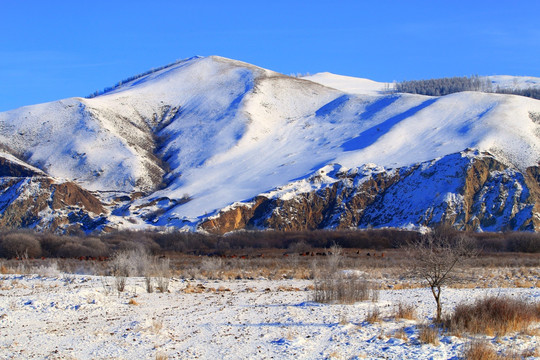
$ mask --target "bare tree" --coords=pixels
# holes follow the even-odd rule
[[[464,234],[460,234],[446,227],[442,227],[434,230],[408,245],[407,250],[409,255],[414,262],[413,268],[411,270],[412,275],[424,279],[430,287],[437,306],[436,321],[440,323],[442,314],[441,293],[442,287],[456,280],[455,273],[456,267],[467,258],[475,255],[475,251],[472,240]]]

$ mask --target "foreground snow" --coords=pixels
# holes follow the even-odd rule
[[[112,290],[113,278],[78,275],[68,275],[46,278],[35,275],[4,275],[0,282],[0,358],[7,359],[47,358],[52,359],[148,359],[163,356],[178,359],[259,359],[272,358],[319,359],[330,358],[341,359],[376,358],[395,359],[454,359],[461,355],[463,348],[471,339],[466,336],[461,338],[440,334],[440,345],[421,344],[418,339],[418,325],[429,322],[434,311],[434,302],[428,289],[382,290],[378,302],[361,302],[351,305],[325,305],[309,302],[311,281],[294,280],[272,281],[267,280],[190,282],[176,279],[172,281],[169,293],[145,293],[143,278],[130,278],[126,292],[119,295]],[[531,301],[540,301],[540,289],[445,289],[443,293],[445,310],[450,310],[459,302],[491,294],[516,296]],[[540,346],[540,336],[514,334],[505,337],[487,338],[498,351],[512,350],[518,353]],[[416,305],[418,320],[388,320],[395,306],[399,302]],[[366,322],[366,315],[376,307],[380,309],[385,320],[372,324]],[[397,339],[397,330],[403,330],[408,340]],[[191,293],[186,288],[201,291]]]

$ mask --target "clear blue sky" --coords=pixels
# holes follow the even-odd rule
[[[85,96],[135,74],[193,55],[219,55],[244,61],[287,74],[325,71],[381,81],[406,80],[450,76],[499,74],[540,76],[540,1],[460,1],[383,1],[314,0],[308,1],[281,0],[263,1],[192,1],[140,0],[114,1],[0,0],[0,111],[37,103],[75,96]]]

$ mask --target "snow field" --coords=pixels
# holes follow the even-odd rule
[[[457,337],[444,333],[439,334],[439,346],[419,342],[419,328],[429,322],[435,310],[434,302],[429,289],[381,290],[378,302],[362,302],[351,305],[310,303],[310,280],[291,280],[187,281],[173,278],[169,293],[145,293],[143,278],[129,278],[126,292],[118,294],[112,288],[113,278],[82,275],[43,277],[35,275],[3,275],[0,281],[0,357],[8,359],[26,359],[39,358],[114,359],[155,358],[159,355],[175,359],[212,358],[235,359],[361,359],[447,359],[459,357],[470,340],[468,335]],[[457,303],[492,294],[519,297],[531,302],[540,300],[540,289],[493,288],[489,289],[443,289],[443,309],[449,312]],[[540,336],[532,329],[528,334],[511,334],[499,337],[477,336],[486,339],[499,351],[511,350],[521,353],[540,346]],[[414,305],[418,320],[392,319],[391,315],[398,303]],[[381,310],[382,321],[374,323],[367,322],[366,317],[375,307]]]

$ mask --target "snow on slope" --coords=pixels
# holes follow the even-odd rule
[[[312,75],[302,77],[303,79],[318,83],[350,94],[365,95],[375,95],[383,93],[393,89],[395,84],[389,83],[377,82],[372,80],[361,78],[352,77],[334,74],[327,72],[323,72]]]
[[[493,89],[496,89],[498,87],[502,89],[510,89],[515,90],[519,89],[536,88],[540,88],[540,78],[537,77],[523,76],[495,75],[493,76],[487,76],[486,78],[490,80],[492,84]]]
[[[409,165],[471,148],[490,151],[509,163],[521,168],[538,164],[540,157],[540,126],[529,113],[540,113],[540,101],[516,96],[476,93],[460,93],[438,98],[406,94],[380,94],[385,84],[328,74],[318,74],[306,79],[293,78],[233,60],[213,56],[204,58],[193,58],[124,84],[113,91],[91,99],[76,98],[22,108],[0,114],[0,141],[22,159],[54,176],[76,181],[91,190],[144,191],[149,195],[136,201],[132,207],[144,207],[154,200],[164,198],[175,199],[190,198],[189,202],[166,202],[166,213],[155,220],[155,225],[182,225],[185,221],[192,224],[205,215],[238,201],[245,200],[308,175],[330,163],[339,163],[347,167],[356,167],[368,163],[389,167]]]
[[[377,112],[373,116],[377,124],[366,128],[344,144],[345,152],[338,157],[336,161],[350,167],[367,162],[371,162],[386,166],[403,166],[432,159],[468,148],[475,148],[497,154],[509,163],[522,169],[538,164],[540,157],[540,127],[529,116],[529,111],[538,112],[540,108],[540,101],[523,97],[469,92],[462,92],[438,98],[432,97],[402,95],[394,98],[384,98],[378,101],[391,101],[395,103],[388,106],[388,112]],[[397,107],[401,110],[397,112],[389,112]]]
[[[321,84],[325,86],[337,89],[346,93],[361,95],[376,95],[391,91],[396,87],[393,83],[378,82],[368,79],[339,75],[327,72],[323,72],[312,75],[304,76],[301,78]],[[536,77],[526,76],[495,75],[491,76],[482,76],[481,79],[485,79],[490,80],[493,90],[498,88],[503,89],[515,90],[531,88],[540,88],[540,78]]]

